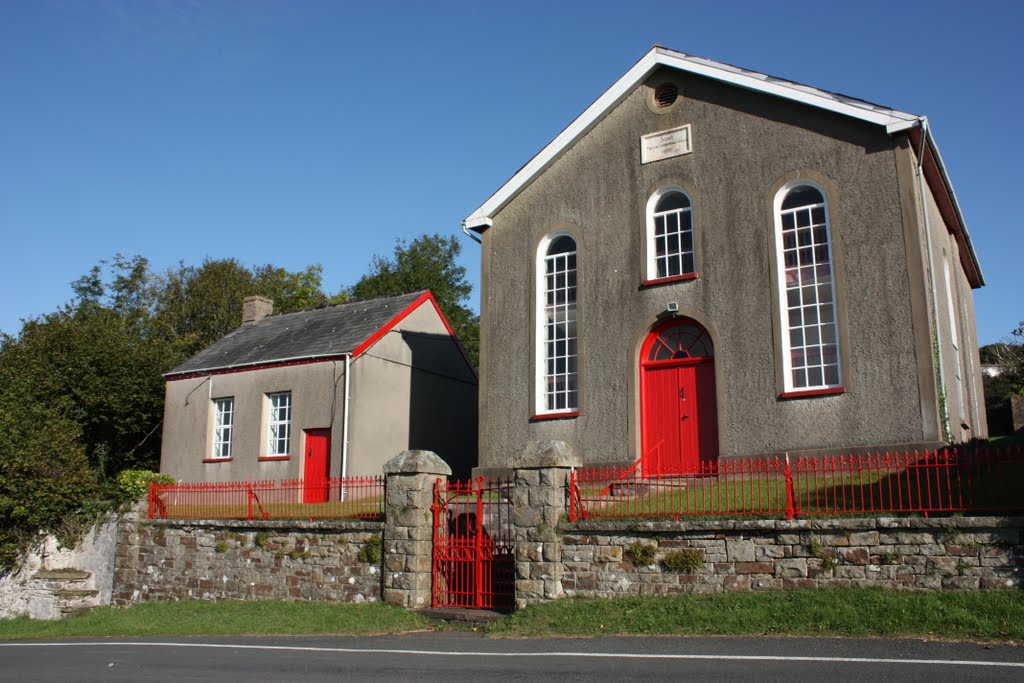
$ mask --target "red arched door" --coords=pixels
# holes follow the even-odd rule
[[[654,475],[696,471],[702,463],[716,461],[718,453],[717,414],[712,340],[706,330],[697,322],[685,317],[661,324],[650,333],[642,346],[640,359],[642,456],[645,474]]]

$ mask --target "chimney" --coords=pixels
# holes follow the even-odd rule
[[[273,300],[269,298],[261,296],[249,296],[244,299],[242,305],[242,325],[256,323],[273,313]]]

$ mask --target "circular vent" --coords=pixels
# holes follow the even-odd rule
[[[654,101],[657,108],[665,108],[670,106],[675,103],[678,97],[678,87],[673,83],[663,83],[655,88]]]

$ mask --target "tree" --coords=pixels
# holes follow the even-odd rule
[[[256,293],[272,295],[283,312],[326,303],[329,297],[320,289],[321,269],[317,264],[296,273],[270,265],[248,268],[233,259],[207,260],[198,268],[182,264],[162,275],[153,274],[145,257],[116,255],[109,263],[102,262],[71,284],[76,297],[56,312],[26,321],[17,337],[5,336],[0,344],[0,382],[21,387],[10,399],[31,407],[46,407],[52,420],[58,417],[101,481],[110,479],[123,469],[158,467],[163,405],[163,373],[237,327],[241,321],[241,299]]]
[[[394,295],[425,289],[431,291],[474,365],[478,364],[479,342],[479,318],[465,304],[472,292],[472,285],[467,281],[465,268],[456,264],[456,260],[461,252],[461,246],[455,237],[434,234],[419,236],[411,242],[397,240],[392,259],[377,255],[372,258],[369,272],[346,291],[353,300],[361,300]]]
[[[150,333],[145,312],[121,310],[90,299],[67,305],[58,311],[26,322],[16,338],[6,336],[0,349],[0,383],[18,382],[19,392],[9,398],[30,407],[22,418],[27,418],[35,408],[42,406],[63,422],[74,426],[72,436],[81,446],[88,461],[100,478],[105,479],[128,467],[155,467],[159,459],[159,429],[162,420],[163,382],[161,374],[182,359],[180,353],[168,340]]]
[[[0,338],[0,568],[14,566],[23,552],[37,537],[39,531],[58,532],[68,527],[66,522],[82,510],[82,501],[91,497],[96,489],[95,478],[86,458],[80,439],[81,430],[78,424],[66,415],[71,403],[61,396],[53,396],[54,402],[40,401],[37,395],[39,381],[47,379],[44,364],[35,362],[17,346],[17,339],[3,334]]]
[[[269,265],[248,268],[233,260],[207,260],[198,268],[181,264],[162,275],[153,274],[145,257],[116,255],[109,263],[101,262],[71,285],[76,297],[56,311],[25,321],[17,336],[0,335],[0,566],[9,566],[41,531],[53,532],[70,528],[66,522],[88,510],[93,500],[109,494],[109,485],[125,469],[156,469],[159,461],[164,389],[163,373],[241,324],[241,299],[254,293],[272,296],[279,311],[284,312],[327,303],[330,298],[321,290],[321,268],[317,264],[295,272]]]
[[[56,534],[65,543],[72,542],[71,532],[80,525],[70,523],[89,514],[89,507],[82,502],[94,497],[97,488],[95,478],[77,438],[77,426],[54,411],[21,402],[8,391],[0,395],[0,568],[15,566],[23,552],[37,539],[39,531]],[[22,429],[27,425],[33,425],[31,430]]]
[[[1024,394],[1024,320],[1018,327],[1011,332],[1011,336],[1003,342],[984,346],[979,350],[982,363],[997,366],[1000,373],[994,376],[983,375],[983,382],[990,432],[995,434],[1012,432],[1012,422],[1010,400],[1012,396]]]
[[[183,262],[158,278],[154,323],[161,334],[174,341],[184,357],[190,357],[241,325],[241,302],[246,296],[261,295],[273,298],[276,313],[292,312],[327,304],[331,299],[322,289],[322,266],[312,265],[303,270],[293,272],[269,264],[249,269],[234,259],[206,259],[200,267],[186,266]]]

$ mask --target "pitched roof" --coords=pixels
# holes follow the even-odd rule
[[[402,313],[431,298],[430,292],[424,290],[402,295],[347,303],[306,311],[269,316],[255,323],[244,324],[221,339],[165,374],[168,379],[178,375],[200,373],[238,367],[343,356],[358,351],[379,332],[398,322]]]
[[[728,83],[742,88],[785,98],[885,127],[887,133],[892,134],[910,129],[924,130],[930,153],[925,161],[936,167],[928,182],[935,178],[950,197],[950,212],[973,286],[982,286],[984,280],[947,172],[925,118],[855,98],[661,47],[656,45],[555,138],[508,180],[504,185],[463,221],[463,230],[482,231],[491,225],[494,217],[500,210],[595,126],[658,68],[669,67]]]

